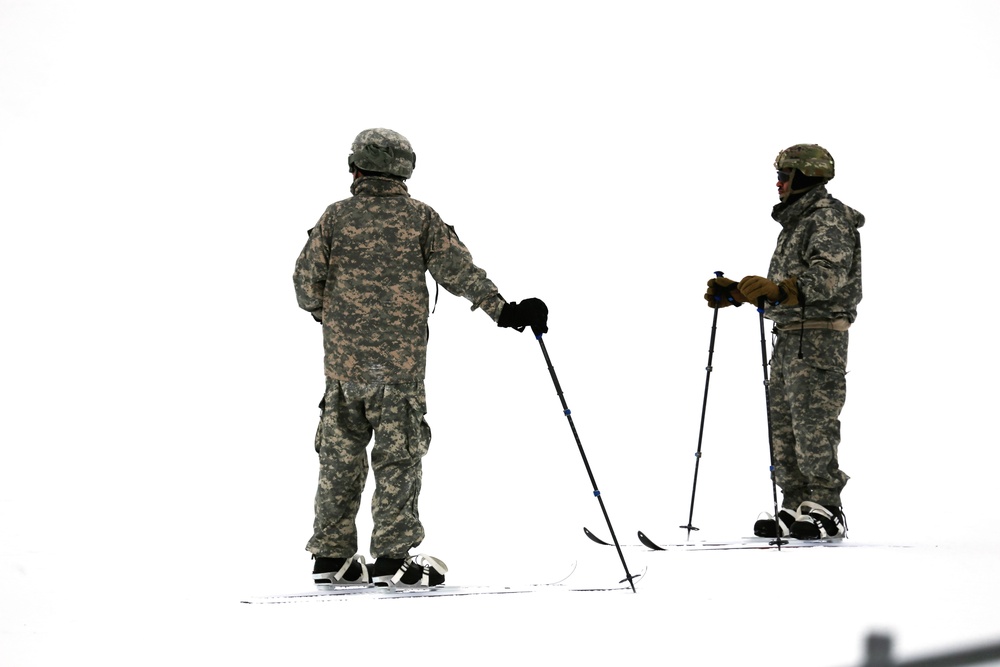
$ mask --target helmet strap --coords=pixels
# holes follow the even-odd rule
[[[829,179],[809,177],[796,168],[792,172],[787,192],[789,196],[804,193],[820,185],[827,183]],[[795,188],[795,180],[805,180],[803,187]],[[797,179],[796,177],[802,177]]]

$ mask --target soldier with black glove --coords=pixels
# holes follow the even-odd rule
[[[295,266],[294,283],[299,306],[322,323],[326,388],[314,444],[320,460],[313,533],[305,548],[314,555],[313,576],[317,584],[339,586],[391,582],[398,585],[431,586],[443,583],[447,569],[441,560],[412,552],[426,537],[417,504],[422,485],[422,459],[428,450],[431,432],[425,418],[426,406],[424,383],[427,354],[429,303],[426,274],[450,293],[463,298],[501,327],[530,328],[538,335],[547,332],[547,308],[539,298],[507,303],[451,226],[445,223],[432,207],[410,196],[406,182],[415,167],[416,154],[407,138],[386,128],[371,128],[357,135],[348,158],[351,197],[331,204],[311,231]],[[355,522],[369,470],[369,449],[375,488],[372,503],[373,528],[369,552],[375,563],[367,563],[358,550],[358,530]]]

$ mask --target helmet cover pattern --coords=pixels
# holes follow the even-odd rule
[[[416,156],[409,141],[402,135],[392,130],[383,128],[371,128],[359,133],[352,144],[351,153],[348,160],[351,170],[355,167],[367,171],[391,174],[405,179],[410,177],[415,167]]]
[[[796,169],[806,176],[832,180],[835,174],[835,163],[831,154],[824,148],[815,144],[797,144],[783,150],[775,158],[774,167],[779,170],[787,170]]]

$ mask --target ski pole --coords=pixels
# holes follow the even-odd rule
[[[690,541],[690,535],[692,530],[696,531],[700,530],[692,524],[699,469],[702,452],[702,446],[710,379],[713,368],[712,364],[717,327],[717,323],[719,308],[715,306],[713,313],[707,365],[702,408],[697,446],[695,456],[696,460],[689,513],[688,523],[678,527],[687,529],[687,540]],[[717,277],[723,277],[723,271],[714,271]],[[715,295],[716,301],[721,301],[721,296]],[[733,301],[731,295],[728,300]]]
[[[564,415],[566,416],[593,488],[593,492],[598,501],[618,554],[626,574],[626,578],[632,590],[636,592],[633,577],[629,570],[598,487],[590,465],[586,455],[559,382],[543,339],[543,334],[537,332],[536,337],[546,362],[548,370],[563,408]]]
[[[765,401],[767,417],[767,427],[770,461],[770,474],[771,478],[774,508],[774,514],[776,525],[776,539],[769,544],[777,545],[779,552],[782,544],[788,543],[781,539],[776,479],[776,469],[769,392],[769,384],[768,367],[765,336],[764,313],[765,298],[761,297],[758,302],[758,309],[760,326],[762,365],[763,369]]]

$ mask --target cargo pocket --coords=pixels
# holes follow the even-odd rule
[[[326,412],[326,395],[325,393],[318,405],[320,412],[320,416],[315,435],[314,442],[314,447],[316,452],[319,453],[321,449],[324,419],[324,416]]]
[[[431,429],[425,418],[426,412],[426,399],[422,396],[409,396],[408,401],[408,409],[407,448],[411,457],[421,458],[428,453],[431,437]]]

